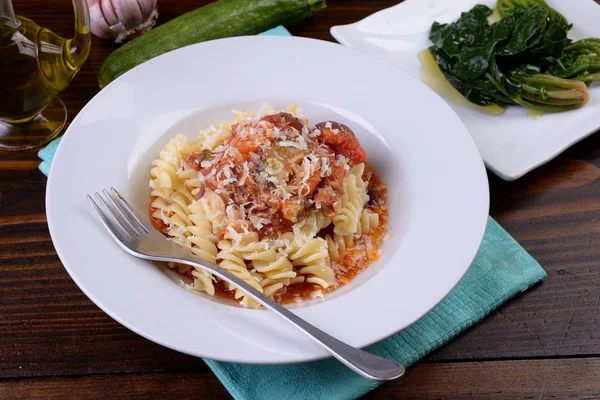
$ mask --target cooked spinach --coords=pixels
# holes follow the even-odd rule
[[[544,0],[497,0],[497,9],[501,19],[491,25],[488,20],[493,11],[485,5],[477,5],[468,12],[464,12],[456,22],[448,24],[433,23],[429,37],[433,45],[429,49],[447,80],[470,101],[481,106],[496,104],[501,106],[518,105],[542,111],[554,112],[570,110],[584,105],[589,99],[587,85],[600,80],[600,39],[585,39],[573,42],[567,35],[572,26],[562,14],[548,6]]]

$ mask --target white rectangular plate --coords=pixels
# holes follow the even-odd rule
[[[590,88],[590,101],[586,106],[574,111],[552,114],[545,114],[539,118],[532,118],[526,109],[519,107],[511,107],[502,115],[489,115],[448,101],[468,128],[488,168],[505,180],[515,180],[555,157],[570,146],[595,132],[600,126],[600,85],[596,84]],[[358,49],[392,62],[423,81],[418,54],[430,45],[428,38],[430,27],[434,21],[445,23],[456,20],[461,12],[470,10],[475,4],[484,4],[494,8],[496,2],[492,0],[407,0],[397,5],[381,11],[353,24],[332,27],[331,34],[341,44]],[[563,14],[575,26],[570,35],[574,39],[589,37],[600,37],[600,6],[593,0],[547,0],[548,4]],[[410,96],[410,93],[399,93],[400,96]]]

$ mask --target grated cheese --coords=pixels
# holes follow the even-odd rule
[[[249,175],[249,169],[248,162],[244,161],[242,165],[243,167],[243,173],[242,177],[238,182],[238,186],[240,186],[244,185]]]
[[[261,218],[254,215],[253,215],[249,217],[250,221],[254,226],[257,230],[263,229],[262,228],[262,227],[271,223],[271,220],[265,218]]]
[[[248,215],[251,216],[254,210],[257,206],[258,205],[255,205],[251,207],[248,211]]]
[[[278,146],[283,147],[293,147],[297,148],[301,150],[306,150],[306,144],[305,142],[303,147],[302,143],[301,143],[289,140],[286,140],[278,142]]]
[[[225,165],[223,168],[222,172],[224,173],[225,177],[229,179],[232,178],[232,173],[231,169],[229,165]]]
[[[241,155],[241,154],[237,148],[233,147],[229,147],[228,150],[228,152],[232,155],[236,157],[240,157]]]
[[[211,160],[207,160],[201,161],[200,166],[203,168],[209,168],[214,165],[217,161],[218,160],[212,159]]]
[[[274,193],[279,197],[285,200],[286,200],[292,197],[292,193],[287,190],[284,186],[277,186],[279,187],[275,188]]]
[[[318,299],[316,298],[324,299],[324,296],[321,290],[317,290],[310,293],[311,300],[312,299]]]
[[[343,155],[339,154],[336,158],[339,163],[342,164],[347,164],[349,161],[349,159]]]
[[[213,152],[217,153],[221,153],[225,152],[228,148],[226,145],[222,144],[215,148]]]
[[[227,217],[232,220],[234,219],[234,213],[233,204],[229,204],[226,208]]]
[[[298,142],[300,143],[302,151],[303,150],[307,150],[308,148],[308,146],[305,138],[303,138],[305,137],[301,135],[299,136],[298,137]]]
[[[241,242],[243,238],[242,234],[238,233],[232,226],[227,226],[226,229],[229,234],[230,238],[234,241],[234,248],[238,246]]]
[[[302,181],[305,185],[306,183],[310,177],[311,174],[312,164],[309,158],[305,157],[303,160],[302,166],[303,170],[303,177]]]
[[[242,219],[246,219],[247,216],[245,208],[247,205],[252,204],[249,202],[248,202],[241,204],[239,207],[240,212],[241,216]]]
[[[305,182],[303,182],[302,186],[299,191],[298,194],[301,196],[305,196],[309,194],[310,190],[310,189],[309,185]],[[304,189],[306,189],[304,193],[303,192]]]
[[[232,178],[234,177],[220,181],[220,183],[224,186],[229,185],[235,182],[237,182],[237,178]]]
[[[179,157],[176,156],[171,153],[165,153],[163,156],[161,153],[161,158],[162,158],[167,162],[170,164],[174,165],[178,165],[180,161]]]
[[[265,172],[266,172],[270,175],[277,175],[279,171],[278,171],[271,167],[267,167],[265,168]]]
[[[320,169],[319,174],[321,177],[330,176],[332,172],[332,168],[329,166],[329,162],[328,158],[324,157],[319,159],[320,163]]]
[[[250,152],[249,155],[256,163],[260,163],[261,162],[261,158],[260,155],[254,152]]]

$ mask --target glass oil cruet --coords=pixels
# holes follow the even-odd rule
[[[56,95],[65,89],[82,66],[89,54],[91,41],[88,9],[85,0],[73,0],[75,15],[75,36],[71,39],[65,39],[24,17],[15,16],[11,0],[0,0],[0,150],[25,150],[43,145],[58,135],[66,123],[66,109],[64,104]]]

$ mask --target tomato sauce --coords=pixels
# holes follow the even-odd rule
[[[157,198],[156,196],[151,196],[150,198],[149,215],[150,220],[154,228],[156,229],[163,234],[163,235],[168,236],[169,226],[164,223],[162,219],[155,218],[153,215],[154,213],[157,209],[152,207],[152,205]]]
[[[325,289],[314,283],[304,282],[285,287],[274,295],[274,300],[281,304],[292,304],[302,300],[310,300],[312,293],[320,290],[324,293],[334,290],[352,281],[358,274],[372,263],[380,258],[380,249],[387,232],[388,214],[387,205],[387,189],[378,176],[367,163],[363,178],[369,181],[368,191],[370,198],[367,208],[379,215],[379,226],[363,240],[370,240],[370,250],[358,249],[354,246],[349,246],[336,262],[344,267],[336,270],[337,286]],[[239,299],[235,299],[235,290],[230,291],[226,282],[218,280],[214,283],[215,291],[215,296],[227,301],[239,303]],[[152,225],[164,235],[168,236],[168,226],[160,219],[155,218],[151,215],[156,210],[150,205],[149,212]],[[194,268],[184,265],[178,265],[174,269],[188,280],[194,279],[191,272]],[[333,233],[331,225],[320,232],[318,236],[323,237],[327,234]],[[152,196],[150,204],[157,198]],[[361,244],[360,240],[357,245]]]
[[[194,169],[205,176],[205,187],[217,190],[223,177],[238,183],[222,188],[231,188],[229,192],[221,190],[221,196],[226,204],[230,201],[235,205],[251,204],[254,215],[268,221],[261,226],[255,226],[260,238],[291,231],[293,224],[305,214],[309,206],[318,209],[328,218],[333,218],[336,204],[342,194],[347,165],[365,163],[363,179],[368,182],[369,202],[364,206],[379,216],[379,227],[346,245],[337,260],[332,262],[337,284],[325,289],[314,283],[304,282],[285,287],[274,294],[274,299],[281,304],[294,303],[300,300],[309,300],[315,291],[328,292],[348,283],[357,275],[380,257],[382,244],[386,235],[388,218],[386,187],[366,161],[366,154],[351,129],[344,125],[333,121],[320,123],[315,126],[321,131],[304,139],[304,147],[290,146],[290,139],[296,137],[306,127],[302,121],[286,112],[263,117],[257,126],[246,127],[247,123],[233,124],[231,136],[221,145],[228,149],[235,148],[238,152],[228,151],[219,159],[211,160],[218,150],[205,150],[190,154],[184,160],[185,167]],[[284,167],[273,184],[266,184],[247,171],[263,172],[267,165],[265,160],[274,155],[282,160]],[[313,153],[329,161],[323,166],[329,169],[326,174],[316,167],[309,173],[304,172],[303,159]],[[228,284],[218,279],[214,284],[216,297],[239,303],[234,291],[228,289]],[[152,225],[168,238],[169,227],[162,219],[153,217],[155,210],[152,205],[158,197],[151,196],[149,214]],[[184,276],[188,282],[193,279],[191,266],[178,265],[174,269]],[[270,142],[274,145],[270,153],[262,154],[260,160],[255,157],[264,146]],[[281,187],[281,182],[290,188],[290,198],[275,193]],[[333,234],[333,223],[317,235],[323,239],[328,234]],[[289,137],[281,139],[274,138],[273,125]],[[224,231],[216,234],[218,239],[223,239]],[[196,199],[204,195],[204,188],[197,195]],[[205,160],[209,166],[202,167]]]

